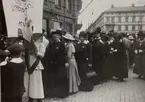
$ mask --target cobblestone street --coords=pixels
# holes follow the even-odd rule
[[[145,102],[145,81],[142,79],[138,79],[137,76],[138,75],[132,74],[132,71],[129,71],[129,78],[124,80],[126,81],[124,82],[110,81],[99,84],[95,86],[92,92],[78,92],[77,94],[71,95],[69,97],[62,99],[46,99],[42,102]],[[27,102],[27,98],[26,99],[25,97],[24,102]],[[25,94],[26,96],[26,93]]]
[[[121,82],[113,81],[104,82],[103,84],[99,84],[95,86],[93,91],[91,92],[78,92],[77,94],[73,95],[70,96],[64,99],[47,99],[43,101],[46,102],[145,102],[145,81],[137,78],[137,75],[132,73],[132,70],[129,70],[129,74],[128,72],[129,78],[125,79],[125,82]]]
[[[103,84],[97,85],[95,86],[93,91],[91,92],[85,93],[87,92],[78,92],[77,94],[73,95],[61,100],[57,99],[48,99],[44,101],[47,102],[145,102],[145,81],[135,78],[137,79],[132,80],[128,80],[127,78],[126,82],[120,82],[110,81]]]

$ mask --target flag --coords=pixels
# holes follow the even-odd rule
[[[24,38],[29,42],[31,41],[31,37],[33,33],[42,33],[42,26],[43,10],[43,0],[1,0],[3,1],[3,5],[5,16],[8,35],[8,37],[18,37],[18,35],[23,35]]]

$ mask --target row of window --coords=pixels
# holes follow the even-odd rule
[[[115,17],[106,17],[106,21],[109,22],[110,22],[111,19],[111,22],[115,22]],[[132,16],[132,22],[137,22],[136,17],[137,16]],[[118,18],[118,22],[122,22],[122,17],[120,15]],[[125,22],[129,22],[129,16],[126,16],[125,18]],[[143,16],[140,16],[138,21],[141,22],[143,21]]]
[[[64,0],[64,4],[63,4],[66,7],[67,10],[71,11],[71,4],[72,4],[71,0]],[[62,0],[54,0],[54,2],[57,7],[61,7],[62,6],[62,4],[63,3]],[[48,3],[48,0],[44,0],[44,4],[47,4]],[[65,4],[65,5],[64,4]]]
[[[66,9],[71,10],[71,2],[72,4],[71,0],[64,0],[65,5]],[[61,7],[62,5],[62,0],[55,0],[55,5]]]
[[[73,28],[72,27],[73,27],[72,24],[69,23],[65,23],[65,24],[63,22],[58,22],[58,21],[50,21],[51,20],[43,19],[43,23],[42,24],[43,24],[43,29],[45,29],[46,31],[48,31],[48,28],[53,29],[53,30],[60,29],[64,28],[67,32],[72,33],[73,32]],[[50,24],[49,23],[50,23]],[[65,25],[66,24],[66,25]]]
[[[131,31],[139,30],[143,30],[143,26],[142,25],[138,26],[137,30],[135,25],[128,27],[130,26],[126,25],[124,30],[126,31],[133,30]],[[122,30],[122,26],[118,26],[118,31],[121,31]]]

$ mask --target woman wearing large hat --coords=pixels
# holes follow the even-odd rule
[[[73,44],[74,39],[75,40],[73,36],[67,33],[62,37],[64,38],[66,42],[66,46],[67,56],[66,55],[68,66],[68,72],[69,86],[69,93],[74,93],[78,91],[79,90],[79,86],[81,82],[78,72],[77,64],[74,56],[75,52],[75,48]]]

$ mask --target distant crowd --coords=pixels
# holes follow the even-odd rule
[[[53,31],[46,35],[44,29],[42,34],[38,33],[37,34],[33,34],[31,42],[26,41],[23,37],[23,34],[16,38],[10,43],[10,41],[6,41],[5,36],[1,37],[1,41],[0,44],[4,46],[0,51],[1,61],[0,65],[1,67],[1,82],[2,86],[1,90],[2,96],[2,102],[22,102],[22,97],[25,91],[24,80],[24,73],[28,73],[29,77],[28,90],[29,102],[33,102],[35,101],[42,102],[43,99],[49,97],[64,97],[73,94],[77,93],[79,91],[91,92],[96,84],[100,84],[109,80],[115,80],[119,82],[125,82],[124,78],[128,78],[128,73],[129,69],[132,69],[134,73],[138,74],[138,78],[145,80],[145,33],[141,31],[137,34],[116,33],[111,30],[108,34],[102,33],[100,28],[97,28],[95,32],[91,33],[87,32],[80,32],[79,37],[74,36],[66,32],[58,30]],[[94,74],[90,74],[94,72]]]

